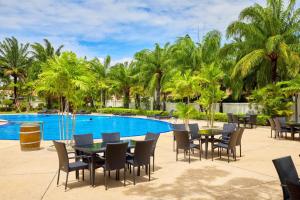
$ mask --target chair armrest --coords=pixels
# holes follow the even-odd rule
[[[134,154],[132,153],[127,152],[126,155],[133,157],[134,157]]]
[[[82,158],[86,158],[90,159],[91,157],[92,156],[82,155],[77,155],[79,156],[70,157],[67,159],[71,159]]]

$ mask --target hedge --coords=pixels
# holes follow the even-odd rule
[[[113,114],[117,115],[128,114],[140,115],[149,116],[153,116],[153,115],[161,113],[163,111],[151,110],[141,110],[135,109],[117,108],[104,108],[96,110],[98,111],[98,112],[106,114]],[[266,125],[268,124],[267,119],[268,121],[269,116],[265,115],[258,115],[257,120],[257,124],[260,125]],[[215,113],[215,121],[226,122],[227,122],[227,114],[225,113]],[[191,119],[202,120],[206,120],[207,118],[205,113],[203,112],[196,112],[198,113],[190,117]],[[161,114],[165,116],[169,114],[169,113],[165,111]],[[173,116],[178,117],[177,113],[175,111]]]

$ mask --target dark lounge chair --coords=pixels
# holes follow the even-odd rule
[[[129,156],[129,159],[127,159],[127,163],[128,163],[130,167],[130,172],[132,166],[133,180],[135,186],[135,167],[137,167],[140,169],[141,166],[145,166],[145,170],[149,177],[149,182],[150,180],[151,168],[151,164],[150,159],[152,151],[153,145],[154,140],[147,140],[143,141],[136,141],[135,149],[133,154],[129,153],[126,154]]]
[[[145,140],[153,140],[152,150],[151,151],[151,155],[153,158],[153,165],[152,163],[153,173],[154,171],[155,167],[154,169],[155,154],[156,145],[160,135],[159,133],[155,134],[157,133],[147,133],[145,136]]]
[[[196,149],[200,150],[199,151],[199,157],[201,161],[201,145],[199,144],[194,144],[190,142],[189,135],[188,131],[174,131],[174,133],[176,141],[176,161],[178,161],[178,156],[179,150],[183,150],[184,152],[184,156],[185,158],[187,152],[189,156],[189,164],[190,162],[190,156],[191,150]]]
[[[159,119],[161,120],[162,119],[171,119],[173,116],[174,110],[171,110],[167,116],[161,115],[159,115],[154,118]]]
[[[218,148],[218,154],[220,157],[221,159],[222,149],[226,149],[227,150],[228,160],[228,164],[230,160],[229,158],[230,156],[230,151],[234,152],[233,153],[233,157],[236,161],[236,145],[239,132],[240,131],[236,131],[231,134],[231,135],[228,143],[221,143],[223,142],[216,143],[212,143],[212,161],[214,157],[214,149],[217,148]]]
[[[102,141],[107,143],[112,142],[119,142],[120,140],[120,133],[118,132],[114,132],[112,133],[102,133]]]
[[[84,169],[89,169],[89,164],[86,163],[78,160],[77,159],[81,157],[81,158],[84,156],[81,156],[69,157],[66,148],[65,143],[54,141],[53,142],[58,155],[59,160],[59,164],[57,181],[57,185],[59,184],[60,172],[61,171],[67,172],[65,186],[65,190],[67,189],[67,185],[69,172],[75,171],[82,170],[82,180],[84,180]],[[70,164],[69,159],[73,159],[74,158],[78,161],[72,162]],[[70,152],[73,153],[75,152]]]
[[[283,199],[286,200],[290,199],[290,195],[288,190],[286,182],[287,180],[293,183],[299,184],[299,177],[291,156],[286,156],[288,157],[284,157],[272,160],[273,163],[275,167],[280,180],[281,185],[283,194]]]
[[[146,116],[149,118],[155,118],[162,115],[164,112],[165,111],[162,111],[157,114]]]
[[[122,169],[124,169],[124,187],[126,184],[126,152],[128,147],[128,143],[117,143],[111,144],[113,143],[108,143],[106,147],[105,156],[105,162],[102,167],[103,167],[104,171],[105,187],[106,191],[107,189],[107,179],[106,172],[109,171],[116,170],[116,176],[118,180],[119,178],[119,171]]]

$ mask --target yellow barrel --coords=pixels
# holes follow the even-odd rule
[[[20,127],[20,141],[21,149],[22,151],[31,150],[35,150],[40,149],[40,139],[41,141],[40,125],[37,123],[22,123]]]

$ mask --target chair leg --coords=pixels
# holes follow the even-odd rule
[[[240,156],[241,158],[241,154],[242,150],[241,151],[242,148],[240,144]]]
[[[211,152],[212,157],[212,161],[213,161],[214,153],[214,149],[212,145],[212,154]]]
[[[189,164],[190,162],[190,158],[191,150],[190,149],[188,150],[189,156]]]
[[[82,169],[82,181],[84,181],[84,169]]]
[[[132,166],[133,170],[132,168],[133,180],[135,186],[135,168],[136,167]]]
[[[60,169],[58,169],[57,184],[58,186],[59,183],[60,173]]]
[[[123,173],[124,179],[124,186],[126,186],[126,165],[124,168],[124,175]]]
[[[154,168],[154,164],[155,154],[153,154],[153,165],[152,163],[153,173],[155,169]]]
[[[176,161],[178,161],[178,149],[176,149]]]
[[[107,183],[106,170],[104,170],[104,178],[105,186],[105,190],[107,190]]]
[[[151,178],[150,179],[151,173],[151,165],[149,161],[149,169],[148,174],[149,172],[148,176],[149,174],[149,182]]]
[[[227,148],[228,161],[229,164],[229,156],[230,152]]]
[[[68,179],[69,172],[67,172],[65,186],[65,190],[66,192]]]

